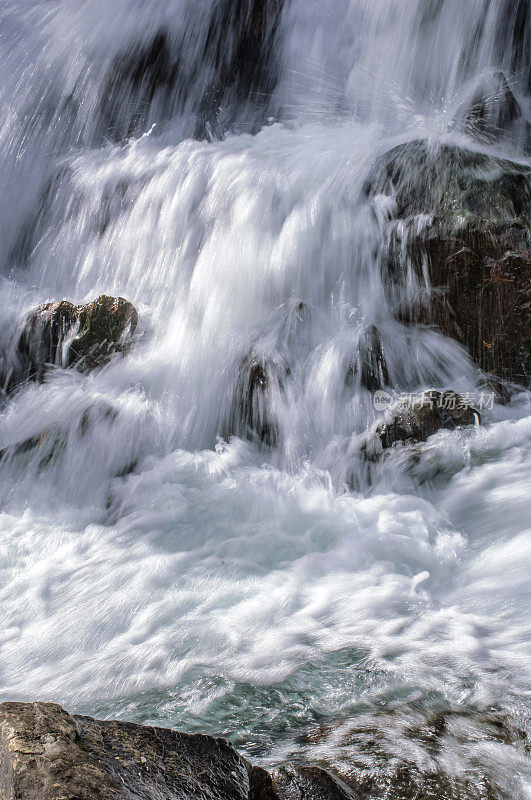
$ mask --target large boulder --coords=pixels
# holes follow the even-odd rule
[[[445,334],[465,345],[482,370],[524,385],[528,383],[531,365],[530,333],[531,329],[531,246],[530,233],[531,211],[531,169],[524,165],[447,144],[431,145],[427,141],[416,140],[394,148],[383,155],[372,170],[365,185],[367,196],[387,195],[395,201],[392,218],[386,225],[387,247],[383,265],[390,295],[396,304],[396,314],[402,321],[436,325]],[[413,275],[420,289],[414,293],[405,285]],[[427,278],[430,291],[424,291]]]
[[[103,722],[87,717],[70,715],[58,705],[43,703],[5,703],[0,706],[0,796],[5,800],[160,800],[250,800],[249,765],[226,740],[200,735],[189,735],[165,729],[142,726],[125,722]]]
[[[31,313],[18,341],[17,352],[19,379],[41,380],[49,364],[65,368],[74,367],[81,371],[86,371],[105,364],[114,353],[127,351],[131,344],[133,334],[137,326],[138,316],[132,304],[123,298],[102,295],[94,301],[85,305],[76,306],[65,300],[40,306]]]

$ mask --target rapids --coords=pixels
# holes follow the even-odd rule
[[[3,699],[52,699],[73,710],[223,734],[267,762],[301,750],[300,735],[318,723],[334,724],[374,710],[494,709],[520,721],[529,714],[531,396],[523,390],[507,405],[485,410],[481,427],[442,432],[431,438],[412,469],[397,451],[367,481],[350,441],[379,416],[358,371],[344,389],[350,360],[375,325],[385,354],[390,385],[399,392],[435,387],[477,393],[479,373],[463,348],[430,328],[406,326],[394,318],[380,263],[384,227],[392,210],[388,196],[369,203],[362,190],[374,160],[395,145],[414,139],[459,144],[529,164],[517,139],[479,145],[451,121],[485,76],[502,69],[528,120],[531,115],[531,20],[528,1],[492,0],[270,0],[259,5],[248,0],[4,0],[0,14],[0,375],[6,373],[14,337],[32,308],[47,301],[88,302],[101,293],[125,296],[140,312],[132,352],[89,374],[54,368],[42,384],[27,384],[0,404],[0,488],[0,693]],[[272,365],[274,431],[265,443],[246,438],[234,419],[240,369],[251,351]],[[497,748],[490,763],[518,798],[531,796],[526,764],[508,748]],[[43,458],[14,445],[52,431],[62,442]],[[423,291],[416,278],[404,274],[405,292]]]

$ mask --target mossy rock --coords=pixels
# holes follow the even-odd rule
[[[25,380],[41,380],[50,365],[66,368],[73,367],[81,371],[87,371],[103,365],[116,353],[124,353],[130,348],[133,334],[137,326],[138,316],[135,307],[124,298],[102,295],[87,305],[76,306],[65,300],[40,306],[31,313],[19,338],[16,350],[17,362],[15,385]]]
[[[432,145],[425,140],[414,140],[393,148],[381,156],[370,173],[364,185],[364,193],[368,196],[387,194],[393,196],[397,205],[396,216],[401,219],[420,214],[426,214],[452,222],[458,215],[490,222],[509,222],[528,220],[531,212],[531,169],[520,164],[453,145],[436,143]]]

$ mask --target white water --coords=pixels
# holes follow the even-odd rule
[[[393,320],[377,259],[389,198],[373,211],[360,192],[372,162],[390,147],[416,137],[475,144],[448,132],[455,110],[485,72],[503,67],[525,110],[528,72],[511,58],[510,27],[517,3],[446,0],[290,0],[281,16],[274,60],[280,76],[266,112],[271,121],[254,136],[260,97],[247,104],[225,97],[228,131],[222,140],[193,140],[200,97],[212,80],[215,59],[205,46],[215,2],[104,0],[26,3],[11,0],[0,17],[1,64],[0,339],[6,348],[30,309],[47,300],[89,301],[102,292],[125,296],[140,312],[139,328],[131,354],[90,375],[55,370],[42,385],[28,385],[5,403],[0,413],[0,450],[40,434],[65,436],[64,446],[46,463],[34,452],[0,462],[0,610],[1,615],[0,690],[3,698],[51,699],[74,709],[224,733],[269,757],[291,749],[297,732],[319,719],[339,720],[361,709],[414,703],[424,708],[500,709],[519,718],[528,711],[531,420],[528,394],[485,414],[482,428],[437,434],[413,469],[398,455],[355,492],[344,485],[357,460],[347,442],[375,419],[371,394],[358,384],[345,393],[344,374],[363,330],[377,324],[394,387],[406,391],[436,386],[474,392],[479,376],[463,349],[433,331],[405,327]],[[122,133],[136,99],[125,89],[116,102],[121,117],[111,131],[100,102],[120,53],[138,50],[163,29],[180,65],[179,91],[141,104],[143,117],[129,139]],[[252,349],[291,370],[289,387],[273,396],[279,431],[276,449],[226,436],[240,362]],[[522,764],[511,764],[519,792],[525,781]],[[236,45],[218,26],[225,53]],[[80,422],[88,408],[91,420],[81,436]],[[511,143],[501,151],[524,161]]]

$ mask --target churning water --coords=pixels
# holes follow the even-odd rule
[[[131,353],[90,374],[58,369],[1,402],[0,449],[12,454],[0,460],[1,694],[5,699],[50,699],[76,710],[229,734],[249,751],[273,760],[298,749],[301,732],[382,709],[495,709],[520,721],[529,711],[530,405],[527,393],[485,412],[482,427],[440,432],[424,446],[413,467],[396,453],[365,483],[353,439],[377,418],[370,391],[349,363],[376,325],[392,386],[406,392],[433,386],[473,393],[479,374],[463,349],[433,330],[403,325],[394,318],[380,265],[383,227],[392,212],[390,197],[369,202],[361,189],[376,158],[394,145],[419,137],[481,148],[451,127],[455,112],[485,75],[502,68],[524,111],[529,112],[529,3],[499,0],[177,0],[4,0],[0,20],[1,107],[0,120],[0,350],[5,354],[32,307],[51,300],[90,301],[99,294],[121,295],[136,305],[140,320]],[[245,419],[236,420],[242,368],[254,357],[271,366],[270,423],[259,408],[262,442],[245,437]],[[525,768],[518,755],[499,747],[488,755],[498,772],[511,776],[513,797],[526,796]],[[45,433],[61,437],[46,457],[14,445]],[[517,141],[482,148],[527,163]],[[409,277],[404,276],[406,292],[422,291]]]

